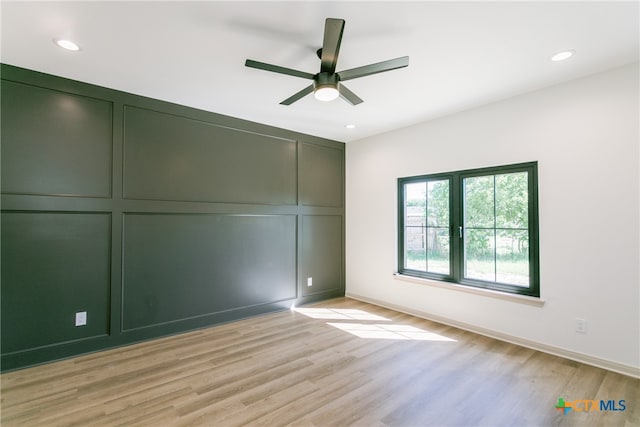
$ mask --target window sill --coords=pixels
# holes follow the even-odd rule
[[[525,304],[538,307],[544,306],[545,301],[540,298],[522,295],[513,294],[486,289],[476,288],[453,283],[445,282],[405,275],[398,273],[394,273],[394,278],[398,280],[436,287],[446,289],[490,297],[513,302]]]

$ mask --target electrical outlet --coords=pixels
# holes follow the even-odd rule
[[[587,320],[582,318],[576,318],[575,321],[575,329],[577,333],[587,334]]]
[[[312,282],[312,277],[308,277],[307,280],[307,286],[310,287],[314,284]]]
[[[85,311],[81,312],[76,312],[75,315],[75,325],[76,327],[81,326],[85,326],[87,323],[87,313],[88,312]]]

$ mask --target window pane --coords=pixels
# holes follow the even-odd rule
[[[464,234],[464,274],[465,278],[477,279],[487,281],[495,281],[495,245],[494,230],[472,229],[467,229]]]
[[[526,172],[521,172],[501,175],[496,175],[496,226],[499,228],[515,228],[526,229],[528,226],[528,185]]]
[[[465,228],[473,227],[488,228],[492,228],[495,226],[494,217],[494,175],[489,176],[464,178],[464,222]]]
[[[449,213],[449,180],[439,180],[437,181],[428,181],[427,218],[427,226],[449,227],[450,216]]]
[[[427,271],[434,273],[450,275],[450,267],[449,244],[450,240],[449,231],[450,214],[449,207],[449,180],[436,180],[427,182]]]
[[[425,235],[425,227],[405,227],[405,268],[423,271],[426,271],[426,258]]]
[[[410,269],[426,271],[426,193],[427,185],[425,181],[413,183],[405,184],[405,188],[404,225],[405,223],[404,240],[404,267]]]
[[[525,287],[529,287],[529,245],[528,232],[519,230],[498,230],[496,241],[497,262],[496,269],[496,281],[502,283],[511,284]]]
[[[449,245],[450,239],[448,227],[443,228],[427,227],[427,242],[428,254],[427,271],[434,273],[449,275],[450,273],[450,250]]]

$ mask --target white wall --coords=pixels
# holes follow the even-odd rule
[[[634,373],[640,368],[640,291],[639,138],[638,63],[428,122],[346,144],[346,289],[348,295],[475,327],[554,349],[577,353],[586,360],[611,363]],[[508,164],[538,160],[539,193],[541,298],[546,302],[540,307],[421,284],[395,280],[391,274],[397,270],[397,177]],[[575,333],[576,317],[588,319],[588,334]]]

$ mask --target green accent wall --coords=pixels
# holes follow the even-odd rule
[[[1,102],[1,369],[5,371],[226,322],[299,304],[344,295],[344,144],[337,142],[1,64]],[[76,312],[87,312],[87,325],[75,326]],[[307,277],[313,277],[313,287],[307,287]]]

